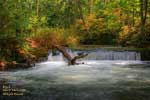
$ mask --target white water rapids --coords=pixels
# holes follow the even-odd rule
[[[35,67],[27,69],[21,70],[12,71],[0,72],[0,82],[4,81],[14,86],[18,87],[22,87],[26,89],[25,96],[19,97],[6,97],[0,96],[1,98],[0,100],[149,100],[150,98],[150,61],[140,61],[140,54],[137,52],[131,52],[127,51],[123,52],[116,52],[112,51],[108,52],[104,51],[95,51],[93,52],[87,52],[90,54],[85,58],[80,60],[86,64],[84,64],[69,66],[65,61],[62,55],[58,53],[58,54],[54,56],[50,53],[48,57],[48,61],[40,63],[37,63]],[[78,54],[78,52],[70,52],[72,56]],[[132,95],[136,94],[137,96]]]

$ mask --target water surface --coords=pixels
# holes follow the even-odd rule
[[[150,100],[150,61],[140,61],[140,55],[135,52],[125,52],[127,53],[122,52],[121,56],[117,56],[117,54],[112,54],[111,56],[106,54],[97,53],[91,52],[87,58],[81,60],[81,62],[84,62],[85,64],[76,65],[72,66],[68,66],[66,62],[62,61],[62,59],[58,61],[48,61],[40,63],[37,63],[35,67],[23,70],[0,72],[0,79],[1,87],[4,82],[11,85],[13,87],[22,88],[26,89],[23,96],[0,96],[1,100]],[[113,55],[117,57],[115,60],[103,59],[110,57],[114,59]],[[58,55],[54,60],[60,59]],[[121,58],[123,60],[116,60]],[[52,56],[48,56],[51,58],[52,60]],[[107,55],[105,56],[100,56],[101,55]],[[94,58],[95,59],[91,59],[91,57]],[[128,58],[123,57],[129,57]],[[99,60],[102,59],[104,60]]]

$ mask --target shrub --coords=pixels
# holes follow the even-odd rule
[[[118,39],[118,43],[123,46],[128,46],[126,45],[134,46],[138,46],[141,41],[140,38],[141,34],[140,36],[140,27],[138,26],[132,27],[125,25],[127,26],[123,26],[121,31],[120,31]],[[144,46],[148,46],[150,43],[150,33],[149,28],[148,30],[149,25],[146,25],[146,27],[145,34],[143,34],[144,38],[144,41],[142,41],[142,45]]]
[[[76,33],[79,37],[80,35],[80,42],[83,44],[103,44],[101,45],[106,44],[104,45],[110,44],[114,44],[117,36],[117,34],[116,34],[118,30],[117,28],[115,29],[116,28],[112,29],[109,29],[107,26],[107,24],[104,18],[98,18],[93,14],[90,15],[85,17],[85,23],[81,20],[77,20],[77,21],[74,27],[73,28],[73,29]]]
[[[71,33],[68,33],[70,32],[63,29],[55,28],[43,28],[45,29],[41,28],[43,29],[38,29],[36,35],[30,38],[27,38],[27,40],[32,48],[35,48],[30,51],[38,57],[44,56],[45,54],[45,57],[50,49],[54,49],[54,46],[67,46],[69,47],[74,46],[78,43],[78,39],[77,36]],[[41,53],[42,52],[44,53]]]

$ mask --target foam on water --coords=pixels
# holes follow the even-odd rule
[[[40,63],[37,63],[36,66],[28,69],[22,70],[2,72],[0,72],[0,81],[4,80],[11,84],[22,86],[26,88],[27,88],[29,94],[32,94],[28,96],[22,100],[26,100],[27,98],[31,98],[34,100],[41,100],[41,98],[44,100],[48,100],[47,98],[49,98],[49,100],[56,100],[58,99],[61,100],[62,96],[65,100],[69,97],[68,96],[72,98],[72,94],[70,94],[75,92],[77,96],[73,96],[73,98],[77,98],[77,100],[87,100],[86,96],[88,95],[91,99],[87,99],[90,100],[113,100],[112,97],[113,94],[117,92],[114,91],[119,91],[118,94],[122,91],[126,93],[128,93],[127,89],[128,90],[134,90],[131,88],[139,88],[142,90],[136,90],[140,93],[139,94],[143,93],[142,88],[143,90],[143,86],[146,87],[150,87],[150,66],[149,62],[140,61],[140,57],[138,53],[133,52],[129,53],[130,52],[122,53],[116,53],[112,55],[117,56],[119,56],[115,58],[117,60],[111,60],[109,59],[114,57],[108,56],[107,53],[103,54],[99,54],[103,52],[101,50],[100,52],[92,53],[94,52],[89,52],[89,56],[86,58],[82,59],[78,62],[84,62],[84,64],[74,65],[68,66],[68,64],[65,60],[59,59],[63,56],[62,55],[58,54],[55,60],[54,60],[52,55],[49,55],[49,57],[48,61]],[[74,53],[72,53],[72,57],[73,56],[77,55],[78,52]],[[113,99],[116,100],[124,100],[121,98],[117,99]],[[100,97],[97,99],[94,97],[96,96]],[[104,59],[105,58],[107,60],[101,60],[102,58]],[[85,99],[81,98],[78,97],[85,97]],[[33,98],[29,96],[34,95]],[[128,53],[129,54],[131,55],[127,57]],[[57,99],[53,99],[55,96]],[[71,100],[75,100],[73,99],[68,99]],[[67,95],[66,97],[63,95]],[[18,100],[17,98],[14,100]],[[147,99],[143,99],[141,100],[145,100]],[[118,55],[120,54],[121,56]],[[106,99],[104,98],[107,97]]]
[[[48,79],[48,80],[51,79],[55,82],[56,82],[64,84],[64,83],[71,84],[80,84],[84,82],[92,83],[95,82],[101,82],[98,80],[105,79],[108,81],[112,81],[113,83],[116,79],[116,82],[119,81],[123,80],[121,79],[127,80],[132,78],[133,79],[140,77],[144,79],[145,78],[149,78],[146,76],[140,76],[142,72],[144,74],[148,74],[149,77],[150,75],[146,72],[150,72],[149,70],[141,69],[143,70],[133,69],[128,66],[134,65],[135,66],[141,64],[141,66],[145,65],[146,63],[139,61],[97,61],[85,61],[84,60],[85,64],[81,65],[68,66],[67,63],[60,61],[56,61],[54,62],[45,62],[36,64],[36,67],[28,69],[29,70],[21,70],[13,72],[0,72],[0,78],[6,78],[9,80],[13,79],[14,80],[20,80],[29,81],[32,77],[32,81],[33,80],[38,78],[39,80]]]

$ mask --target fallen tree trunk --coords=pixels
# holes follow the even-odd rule
[[[54,48],[55,48],[62,53],[64,57],[68,60],[68,65],[74,65],[79,63],[76,63],[76,60],[82,58],[86,57],[88,54],[83,54],[83,53],[72,58],[70,54],[66,51],[64,47],[60,46],[56,46],[55,44]]]
[[[86,57],[88,54],[80,54],[82,55],[75,56],[71,61],[71,65],[78,64],[77,62],[76,64],[76,60],[82,58]]]

